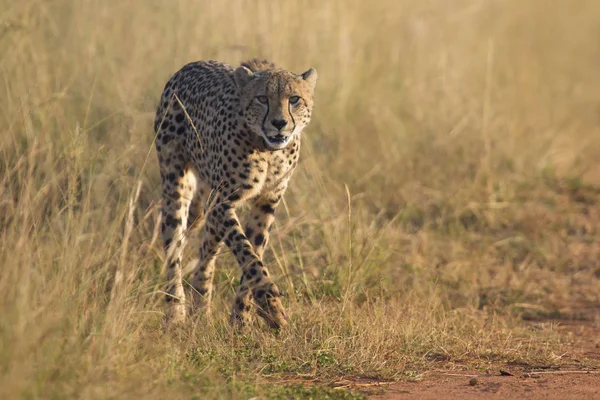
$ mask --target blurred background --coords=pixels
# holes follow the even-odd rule
[[[313,355],[319,373],[329,373],[346,359],[350,370],[384,373],[433,350],[451,356],[468,350],[477,357],[490,352],[505,358],[550,357],[550,352],[529,352],[507,338],[499,349],[497,336],[524,322],[561,318],[597,321],[600,287],[600,213],[600,3],[593,0],[477,1],[473,0],[273,1],[38,0],[3,1],[0,13],[0,352],[0,392],[10,396],[99,398],[126,393],[190,395],[183,371],[210,370],[213,382],[259,371],[275,362],[252,351],[238,372],[225,371],[217,361],[241,358],[224,347],[227,311],[239,273],[229,254],[222,255],[216,282],[216,322],[202,338],[191,332],[184,343],[164,345],[164,339],[141,333],[160,331],[162,247],[157,229],[160,180],[153,145],[153,118],[163,86],[172,74],[189,61],[213,59],[236,65],[250,57],[266,58],[296,73],[314,66],[319,72],[313,121],[304,134],[301,162],[278,216],[267,259],[285,292],[296,334],[315,325],[324,327],[311,339],[337,344],[327,352],[335,362],[322,361],[311,340],[294,345],[302,361],[257,332],[252,340],[270,343],[275,358],[286,362],[283,372],[302,372]],[[352,344],[337,342],[354,330],[358,338]],[[186,348],[190,342],[200,351],[191,360]],[[134,384],[152,375],[146,390]],[[186,257],[193,261],[196,250],[193,240]],[[375,325],[387,327],[385,331],[364,333]],[[387,352],[372,348],[386,342]],[[227,392],[233,396],[244,392],[238,388]]]

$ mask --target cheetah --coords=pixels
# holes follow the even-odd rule
[[[166,297],[166,318],[168,325],[186,321],[186,316],[198,311],[209,312],[216,256],[224,243],[230,250],[242,270],[229,321],[235,326],[242,327],[249,321],[252,305],[271,329],[287,325],[287,318],[280,298],[281,294],[263,262],[263,255],[276,209],[282,198],[299,158],[302,131],[310,123],[317,72],[312,68],[299,75],[277,67],[269,61],[252,59],[236,68],[218,61],[200,61],[187,64],[172,76],[164,88],[155,121],[155,145],[158,156],[162,186],[161,231],[165,252],[168,285]],[[200,234],[201,242],[197,264],[191,278],[191,301],[186,302],[183,283],[182,254],[188,229],[201,218],[203,222]],[[251,207],[243,230],[236,211],[244,203]]]

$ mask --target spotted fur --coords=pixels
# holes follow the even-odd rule
[[[286,317],[280,298],[280,293],[262,260],[275,212],[298,162],[301,132],[310,121],[317,73],[313,68],[300,75],[278,68],[268,61],[250,60],[235,68],[217,61],[204,61],[187,64],[168,81],[162,95],[155,122],[156,142],[162,185],[162,234],[166,255],[168,287],[167,302],[167,319],[171,324],[185,321],[189,303],[191,312],[209,307],[215,266],[215,258],[223,243],[231,250],[241,268],[241,277],[231,314],[231,322],[242,326],[248,321],[252,303],[269,326],[277,328],[286,324]],[[187,304],[183,284],[181,255],[186,241],[186,229],[204,217],[198,262],[191,280],[191,299]],[[235,209],[247,202],[251,207],[246,226],[243,230]]]

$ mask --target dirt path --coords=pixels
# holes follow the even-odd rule
[[[561,357],[560,366],[533,366],[522,364],[505,364],[497,367],[487,373],[465,370],[445,371],[441,370],[425,372],[420,378],[412,382],[405,381],[391,384],[378,394],[372,394],[370,398],[384,400],[424,400],[433,399],[437,400],[454,399],[522,399],[543,400],[600,399],[600,326],[594,320],[587,322],[563,322],[558,328],[565,338],[570,338],[570,350]]]
[[[495,399],[510,400],[514,399],[549,400],[600,399],[600,308],[595,307],[586,320],[553,320],[553,328],[559,336],[562,344],[560,354],[555,354],[555,362],[548,365],[534,365],[523,362],[509,362],[485,363],[485,370],[473,360],[457,361],[442,357],[423,366],[410,379],[398,381],[381,380],[375,376],[348,376],[325,382],[315,379],[308,384],[319,384],[342,390],[350,390],[361,393],[372,399],[385,400],[435,400],[464,399],[468,400]],[[523,322],[535,329],[536,324],[546,324],[547,320]]]
[[[600,399],[600,375],[596,371],[586,374],[563,371],[548,371],[548,373],[530,374],[523,374],[519,376],[484,375],[463,373],[459,375],[474,375],[472,376],[459,376],[444,374],[431,375],[418,382],[399,382],[388,387],[383,394],[371,396],[373,399],[388,400],[404,400],[417,399],[422,400],[433,399],[437,400],[450,399],[521,399],[544,400],[559,399],[563,400],[574,399]]]

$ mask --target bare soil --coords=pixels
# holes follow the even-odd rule
[[[533,365],[514,363],[507,363],[495,366],[482,373],[482,371],[469,370],[467,366],[452,365],[452,370],[444,370],[444,363],[440,364],[439,370],[425,372],[420,376],[409,381],[396,382],[380,387],[378,392],[372,390],[370,398],[383,400],[416,399],[422,400],[433,399],[439,400],[448,399],[541,399],[545,400],[558,399],[600,399],[600,327],[597,322],[588,321],[561,321],[557,327],[566,342],[567,352],[561,356],[556,365]],[[356,388],[374,385],[358,383]]]
[[[503,376],[499,374],[477,374],[476,372],[451,375],[447,373],[430,374],[421,381],[396,383],[388,387],[383,394],[371,396],[372,398],[385,400],[408,399],[482,399],[487,398],[510,399],[600,399],[600,375],[595,371],[588,373],[579,373],[582,371],[573,371],[562,370],[536,373],[519,373],[512,376]]]

